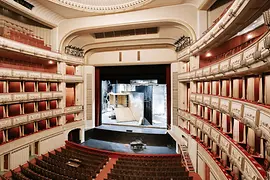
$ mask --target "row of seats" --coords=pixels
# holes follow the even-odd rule
[[[138,176],[128,175],[118,174],[111,173],[107,175],[109,176],[108,177],[107,180],[192,180],[192,178],[188,177],[182,177],[176,176],[177,177],[170,176],[172,177],[161,176],[157,177],[147,176]]]
[[[51,180],[51,178],[46,177],[36,172],[35,172],[28,168],[21,166],[20,165],[21,172],[23,175],[29,179],[36,180]],[[54,179],[57,180],[59,179]]]
[[[88,163],[84,163],[86,162],[82,163],[80,167],[86,169],[87,169],[87,170],[91,175],[91,176],[95,177],[97,173],[101,172],[100,171],[100,168],[99,168]],[[68,157],[63,156],[59,154],[53,155],[55,154],[49,153],[50,158],[52,158],[61,162],[66,163],[68,162],[70,158]]]
[[[89,176],[88,175],[81,172],[74,171],[75,169],[71,167],[69,168],[63,168],[58,165],[58,166],[50,164],[44,161],[37,159],[36,160],[36,165],[40,167],[56,173],[61,175],[69,177],[73,179],[84,180],[88,180],[89,178]]]
[[[125,169],[125,168],[129,169],[133,169],[137,171],[147,171],[145,172],[152,171],[164,171],[168,172],[173,171],[185,171],[186,168],[185,167],[173,166],[161,167],[157,166],[151,167],[153,166],[135,166],[131,164],[129,165],[124,165],[114,164],[113,167],[115,169]]]
[[[108,175],[108,180],[154,180],[158,179],[167,180],[165,179],[172,180],[190,180],[188,171],[186,171],[186,168],[182,166],[181,161],[181,156],[163,157],[135,157],[129,156],[131,157],[122,157],[118,158],[111,171]]]
[[[59,161],[55,159],[42,155],[42,161],[43,161],[53,167],[57,167],[68,170],[69,171],[74,171],[74,168],[69,166],[64,162],[63,161]],[[81,166],[77,168],[76,171],[77,172],[81,174],[84,174],[88,176],[91,176],[92,171],[89,170],[91,169],[87,169]]]

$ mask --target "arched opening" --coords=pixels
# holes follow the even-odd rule
[[[81,143],[80,135],[80,131],[82,130],[79,129],[75,129],[71,131],[68,133],[68,141],[69,141],[77,143]]]

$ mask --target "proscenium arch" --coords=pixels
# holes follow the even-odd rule
[[[70,32],[64,36],[62,40],[60,42],[59,46],[59,50],[62,51],[64,47],[64,43],[65,45],[67,40],[70,41],[68,42],[73,41],[71,40],[80,36],[75,34],[78,33],[82,31],[92,30],[96,29],[105,28],[111,27],[110,28],[116,27],[127,26],[133,26],[137,24],[146,24],[144,25],[155,23],[175,23],[179,25],[184,30],[186,30],[182,27],[185,27],[188,33],[189,34],[190,34],[192,39],[196,40],[196,34],[192,27],[186,23],[182,21],[178,20],[168,20],[164,21],[155,21],[141,22],[131,23],[123,25],[119,24],[120,25],[111,26],[93,27],[79,29],[75,29]]]
[[[107,48],[113,45],[109,45],[111,44],[118,44],[121,42],[130,43],[128,42],[135,41],[135,42],[148,41],[146,40],[152,41],[156,39],[157,41],[163,39],[170,39],[170,41],[165,42],[174,45],[175,41],[179,39],[180,36],[185,35],[191,37],[191,35],[189,31],[185,26],[174,23],[169,23],[163,24],[165,23],[159,23],[161,24],[147,25],[146,23],[147,27],[156,26],[160,27],[160,29],[158,33],[160,37],[153,37],[149,36],[149,40],[148,38],[144,39],[139,36],[136,38],[128,38],[124,39],[112,38],[107,39],[107,41],[101,42],[95,42],[95,38],[91,36],[89,36],[89,32],[85,32],[80,35],[80,34],[76,33],[69,36],[65,41],[63,45],[64,47],[68,45],[74,45],[78,47],[82,48],[86,51],[93,49]],[[131,29],[135,27],[124,27],[126,28],[119,27],[119,29]],[[107,30],[103,28],[103,32],[107,32]],[[142,26],[143,29],[145,27],[143,26]],[[103,47],[99,47],[102,46],[103,44]],[[95,32],[90,32],[93,33]]]
[[[137,11],[127,12],[119,14],[113,14],[101,16],[95,16],[63,20],[59,25],[57,31],[58,29],[57,43],[55,47],[59,50],[62,48],[65,40],[68,37],[72,34],[82,31],[103,28],[110,28],[122,26],[136,26],[140,24],[150,23],[171,22],[177,23],[186,27],[192,36],[191,37],[196,40],[196,32],[198,24],[197,23],[197,16],[198,10],[195,6],[188,4],[178,4],[180,5],[169,6],[149,9]]]

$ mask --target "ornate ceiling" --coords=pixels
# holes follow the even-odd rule
[[[116,12],[125,11],[139,7],[140,7],[153,1],[154,0],[48,0],[50,1],[59,5],[60,5],[82,11],[89,12],[109,13]]]

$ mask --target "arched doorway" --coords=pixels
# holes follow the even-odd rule
[[[68,133],[68,141],[74,142],[77,143],[81,143],[80,136],[80,131],[82,130],[78,129],[75,129],[71,131]]]

